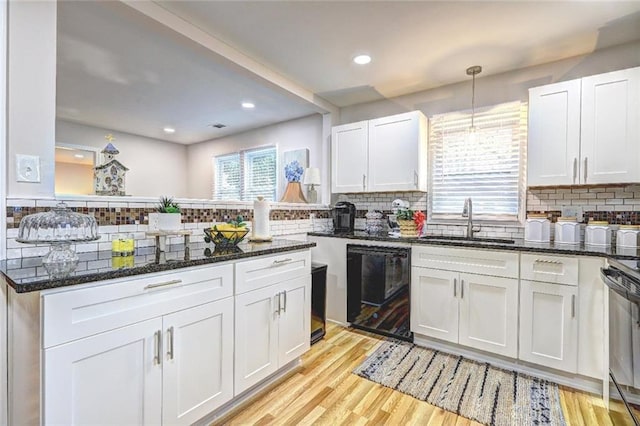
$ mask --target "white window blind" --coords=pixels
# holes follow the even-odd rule
[[[277,174],[276,170],[277,154],[275,147],[265,147],[214,157],[214,169],[213,198],[217,200],[231,200],[250,201],[254,200],[259,196],[264,196],[266,200],[275,201],[276,193]]]
[[[445,114],[434,116],[431,122],[429,146],[432,177],[429,197],[430,219],[460,219],[465,199],[470,197],[473,202],[473,214],[475,219],[516,221],[522,217],[523,201],[525,190],[525,161],[527,126],[527,103],[513,102],[476,111],[474,118],[475,134],[469,132],[471,125],[471,114],[466,112]]]

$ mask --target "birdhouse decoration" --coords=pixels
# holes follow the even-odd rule
[[[104,155],[104,164],[94,167],[94,181],[95,193],[98,195],[121,196],[125,196],[125,174],[129,169],[113,157],[120,153],[111,142],[113,141],[114,137],[110,134],[104,138],[109,142],[102,151]]]

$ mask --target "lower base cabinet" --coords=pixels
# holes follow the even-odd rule
[[[84,425],[89,424],[152,425],[167,424],[186,425],[191,424],[233,398],[233,298],[227,298],[60,345],[44,350],[44,424]]]
[[[310,324],[311,276],[304,276],[241,294],[236,296],[235,351],[235,373],[234,388],[237,395],[252,387],[275,372],[280,368],[305,353],[310,348]]]
[[[418,267],[412,267],[411,329],[415,333],[514,358],[517,356],[518,280],[513,278],[496,277]]]
[[[521,280],[520,337],[520,346],[519,359],[572,373],[577,373],[578,324],[576,303],[578,294],[578,286]]]

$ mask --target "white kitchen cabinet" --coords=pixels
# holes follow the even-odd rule
[[[582,78],[582,116],[581,123],[582,183],[588,184],[626,182],[637,182],[640,178],[640,67]]]
[[[237,395],[252,387],[307,351],[310,346],[310,334],[311,278],[309,274],[290,280],[237,295],[235,301],[236,305],[235,340],[236,344],[235,355],[235,377],[234,381],[235,393]]]
[[[161,425],[162,405],[162,366],[157,358],[159,349],[158,342],[163,320],[156,318],[54,347],[44,351],[44,386],[43,424],[75,425],[104,424]]]
[[[427,119],[419,110],[406,113],[338,126],[332,128],[332,193],[409,191],[426,191],[427,185]]]
[[[637,142],[640,135],[640,67],[637,67],[534,88],[529,91],[528,186],[545,185],[618,183],[635,182],[640,179],[640,149]]]
[[[518,279],[460,273],[460,294],[459,343],[463,345],[513,358],[517,357],[518,332],[517,322],[518,318]]]
[[[517,354],[518,279],[463,273],[418,267],[412,267],[411,308],[411,330],[416,333],[494,353],[515,358]]]
[[[163,317],[162,329],[165,334],[163,341],[163,377],[162,386],[163,392],[162,414],[163,424],[175,424],[190,425],[229,401],[233,398],[233,359],[234,347],[233,343],[234,307],[232,297],[174,313]]]
[[[156,424],[189,425],[233,399],[233,264],[219,266],[189,269],[167,274],[156,274],[136,279],[116,280],[78,289],[68,288],[44,294],[42,298],[43,314],[43,424]]]
[[[529,89],[528,153],[528,186],[545,185],[578,184],[578,164],[580,156],[580,118],[581,82],[577,79]]]
[[[332,128],[332,193],[364,192],[366,183],[367,168],[368,132],[368,120],[355,123],[350,123]]]
[[[412,332],[423,335],[438,338],[449,342],[458,343],[459,305],[457,295],[457,273],[448,271],[416,267],[412,267],[411,284],[411,298],[410,323]]]
[[[578,287],[567,285],[520,280],[521,293],[520,314],[520,342],[519,359],[572,373],[577,373],[578,324],[577,313],[577,305]]]

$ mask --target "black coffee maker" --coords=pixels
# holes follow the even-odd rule
[[[354,204],[345,201],[341,201],[336,203],[332,211],[334,231],[336,233],[342,233],[353,232],[356,212],[356,208]]]

